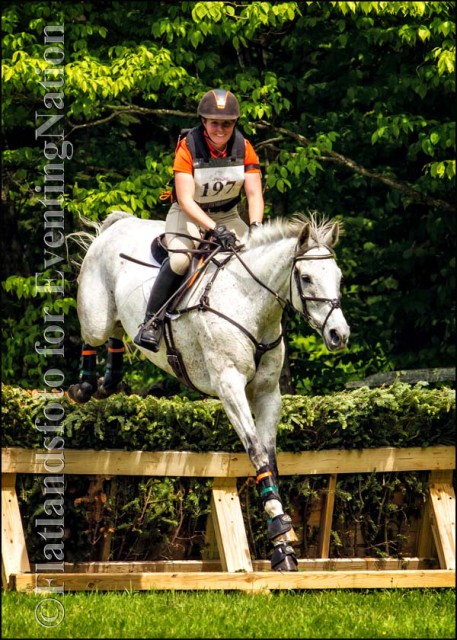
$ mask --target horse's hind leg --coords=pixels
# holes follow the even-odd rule
[[[81,366],[79,382],[69,387],[68,392],[71,399],[79,403],[87,403],[97,390],[97,353],[96,348],[86,343],[82,346],[82,366]]]
[[[103,378],[98,381],[98,388],[95,397],[99,399],[105,398],[121,390],[121,384],[123,376],[123,357],[125,350],[124,344],[121,339],[114,337],[110,337],[108,343],[108,355],[107,364]]]
[[[83,339],[82,360],[79,382],[68,389],[69,397],[78,402],[84,403],[97,393],[99,384],[97,374],[96,346],[103,345],[111,335],[118,339],[123,335],[116,323],[116,313],[115,302],[112,294],[106,286],[100,273],[100,264],[91,259],[86,255],[78,282],[77,310],[81,328],[81,334]]]

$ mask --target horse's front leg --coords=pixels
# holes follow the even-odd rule
[[[261,436],[256,428],[246,394],[246,378],[233,367],[226,367],[220,375],[217,386],[219,397],[230,421],[241,440],[256,471],[256,482],[264,508],[269,517],[268,524],[268,535],[274,546],[274,550],[271,562],[273,570],[292,571],[297,570],[297,562],[294,549],[287,543],[292,529],[290,516],[284,514],[277,484],[277,476],[275,452],[275,438],[268,439],[263,437],[267,430],[266,426]],[[271,406],[275,405],[274,410],[274,419],[278,419],[281,400],[279,395],[279,410],[277,406],[277,397]],[[263,412],[258,401],[254,399],[254,404],[257,408],[262,422]]]
[[[257,471],[256,481],[265,509],[269,516],[268,523],[268,534],[274,548],[271,564],[273,570],[296,571],[298,563],[295,552],[290,543],[297,540],[292,524],[291,516],[284,513],[279,491],[278,474],[276,455],[276,436],[281,414],[281,396],[278,384],[274,389],[269,389],[267,384],[260,384],[252,389],[249,395],[256,422],[256,428],[260,440],[267,452],[269,460],[268,466]]]

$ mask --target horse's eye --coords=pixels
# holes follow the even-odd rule
[[[310,276],[305,274],[300,277],[302,277],[302,281],[306,284],[310,284],[311,282],[312,281]]]

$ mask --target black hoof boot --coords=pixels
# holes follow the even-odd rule
[[[68,392],[69,397],[76,402],[83,404],[89,401],[93,397],[96,390],[95,385],[88,381],[83,381],[69,387]]]
[[[163,331],[163,321],[155,321],[147,328],[141,327],[134,339],[135,344],[146,349],[154,352],[158,352]]]
[[[298,571],[298,562],[293,547],[282,541],[275,546],[271,562],[271,568],[275,571],[284,571],[282,572]]]
[[[112,381],[105,383],[105,378],[100,378],[98,381],[98,386],[97,390],[94,394],[94,398],[99,399],[104,399],[116,393],[119,393],[124,390],[121,380],[116,381]]]
[[[272,540],[288,532],[292,529],[292,520],[290,516],[286,514],[282,514],[269,519],[267,525],[269,538]]]

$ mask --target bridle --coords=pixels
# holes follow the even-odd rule
[[[335,255],[332,249],[326,245],[318,245],[324,246],[328,253],[323,255],[306,255],[310,250],[318,247],[311,247],[301,255],[296,255],[293,259],[293,263],[290,276],[290,283],[289,290],[290,306],[304,318],[314,329],[323,334],[326,325],[332,313],[335,309],[341,308],[341,298],[328,298],[312,296],[306,296],[303,291],[302,283],[300,273],[297,266],[297,262],[305,260],[315,260],[334,259]],[[307,307],[307,302],[330,302],[330,309],[321,327],[317,327]],[[292,275],[293,275],[302,305],[302,311],[301,311],[292,306]]]
[[[300,274],[297,265],[298,262],[304,260],[314,260],[335,259],[335,252],[327,245],[317,245],[310,247],[303,253],[298,253],[298,244],[292,262],[292,266],[290,274],[289,293],[289,300],[284,299],[276,292],[258,278],[251,270],[241,258],[237,251],[233,251],[233,255],[238,259],[249,274],[256,282],[271,293],[283,308],[289,307],[304,318],[309,324],[313,328],[323,335],[327,323],[332,313],[336,309],[341,308],[341,297],[335,298],[328,298],[312,296],[306,296],[303,291]],[[307,302],[326,302],[330,303],[330,308],[321,327],[317,326],[307,308]],[[302,310],[295,308],[292,303],[292,276],[294,277],[297,288],[302,304]],[[324,247],[328,253],[321,255],[307,255],[308,252],[319,247]],[[230,320],[234,325],[236,323]]]

